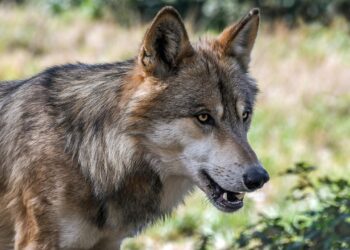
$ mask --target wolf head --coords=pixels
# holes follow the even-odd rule
[[[212,203],[222,211],[231,212],[243,206],[244,193],[260,188],[269,180],[269,175],[260,164],[256,155],[248,143],[247,134],[251,122],[255,97],[258,91],[255,82],[250,76],[248,72],[251,51],[257,34],[259,22],[259,9],[253,9],[237,23],[224,30],[215,40],[202,40],[197,44],[191,45],[185,27],[178,12],[170,7],[165,7],[158,13],[144,37],[138,57],[137,74],[140,83],[132,96],[133,104],[128,105],[139,122],[138,128],[142,130],[141,143],[157,161],[156,168],[161,177],[178,176],[189,179],[205,192]]]

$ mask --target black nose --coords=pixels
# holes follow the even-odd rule
[[[248,169],[243,176],[244,183],[249,190],[255,190],[260,188],[269,180],[269,176],[266,170],[262,167],[252,167]]]

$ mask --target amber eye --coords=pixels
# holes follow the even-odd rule
[[[244,111],[242,114],[242,118],[243,122],[245,122],[249,119],[250,113],[249,111]]]
[[[196,116],[197,120],[201,123],[207,125],[213,125],[214,123],[214,121],[212,117],[208,114],[204,113],[205,114],[200,114]]]
[[[198,115],[198,120],[201,122],[205,122],[209,119],[209,115],[207,114],[202,114]]]

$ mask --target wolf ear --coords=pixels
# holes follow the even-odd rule
[[[172,72],[183,58],[189,56],[193,53],[193,49],[191,45],[183,22],[178,12],[172,7],[165,7],[160,10],[152,22],[150,28],[146,31],[139,55],[139,62],[147,73],[153,74],[155,76],[160,77],[165,76]]]
[[[257,35],[259,24],[259,9],[253,9],[244,17],[236,24],[230,26],[223,31],[220,35],[217,40],[225,55],[235,57],[243,63],[243,66],[247,68],[250,60],[250,55]]]

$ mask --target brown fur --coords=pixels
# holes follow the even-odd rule
[[[149,224],[171,212],[194,186],[199,186],[212,199],[212,190],[208,190],[208,180],[203,177],[204,169],[217,182],[230,192],[249,191],[242,181],[242,170],[259,164],[255,154],[248,144],[246,135],[251,121],[242,122],[240,107],[252,110],[257,90],[255,83],[247,74],[250,54],[256,36],[259,17],[255,9],[236,25],[229,27],[217,40],[206,40],[192,46],[178,12],[169,6],[160,11],[146,33],[137,58],[126,62],[98,65],[64,65],[49,69],[29,79],[2,83],[0,89],[0,249],[118,249],[123,239],[136,234]],[[233,168],[227,169],[227,160],[213,165],[209,153],[198,154],[192,149],[188,151],[188,144],[199,142],[198,152],[209,143],[200,143],[208,139],[214,146],[207,152],[216,151],[232,161]],[[204,107],[216,118],[216,126],[201,125],[196,118],[199,109]],[[183,154],[191,151],[194,165],[183,163],[189,156]],[[196,165],[209,163],[213,166],[193,170]]]

